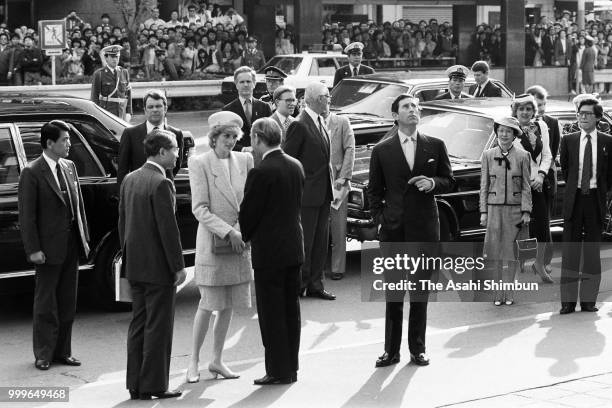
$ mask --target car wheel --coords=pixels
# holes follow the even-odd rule
[[[92,297],[96,305],[106,310],[119,312],[122,311],[127,311],[131,309],[131,303],[121,302],[115,301],[115,279],[114,264],[120,257],[120,250],[118,241],[115,239],[111,239],[104,244],[96,258],[94,273],[93,286],[91,289]]]

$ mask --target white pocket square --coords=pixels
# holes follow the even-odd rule
[[[435,161],[436,160],[432,158],[428,160],[427,163],[430,163]]]

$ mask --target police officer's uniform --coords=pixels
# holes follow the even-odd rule
[[[130,79],[128,70],[117,65],[114,71],[107,66],[99,69],[94,72],[91,93],[91,100],[99,106],[111,113],[125,120],[127,113],[132,114],[132,101]],[[113,45],[102,48],[102,55],[115,55],[119,54],[123,47],[116,45]]]
[[[278,86],[284,85],[284,79],[288,76],[285,72],[278,68],[274,66],[269,66],[271,67],[266,68],[264,72],[266,81],[271,80],[276,80],[280,82]],[[273,99],[273,95],[268,91],[265,95],[262,96],[259,100],[268,104],[273,112],[277,109]]]
[[[242,60],[242,65],[248,66],[257,71],[264,66],[266,62],[265,57],[262,51],[256,48],[250,49],[248,47],[243,51]],[[258,41],[253,37],[251,36],[247,38],[247,43],[255,43]]]
[[[445,72],[449,79],[449,81],[456,78],[464,82],[470,71],[468,68],[462,65],[455,65],[448,68]],[[454,96],[448,89],[448,91],[436,97],[435,100],[454,99],[461,99],[472,98],[472,95],[462,91],[459,96]]]

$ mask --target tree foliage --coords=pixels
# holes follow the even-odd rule
[[[117,8],[119,10],[126,28],[132,33],[136,33],[138,30],[141,23],[142,23],[152,15],[152,9],[157,8],[157,0],[113,0],[113,2]]]

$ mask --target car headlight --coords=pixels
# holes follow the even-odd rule
[[[364,205],[364,195],[363,190],[358,188],[353,188],[349,193],[348,199],[348,203],[358,207],[358,208],[362,209]]]

